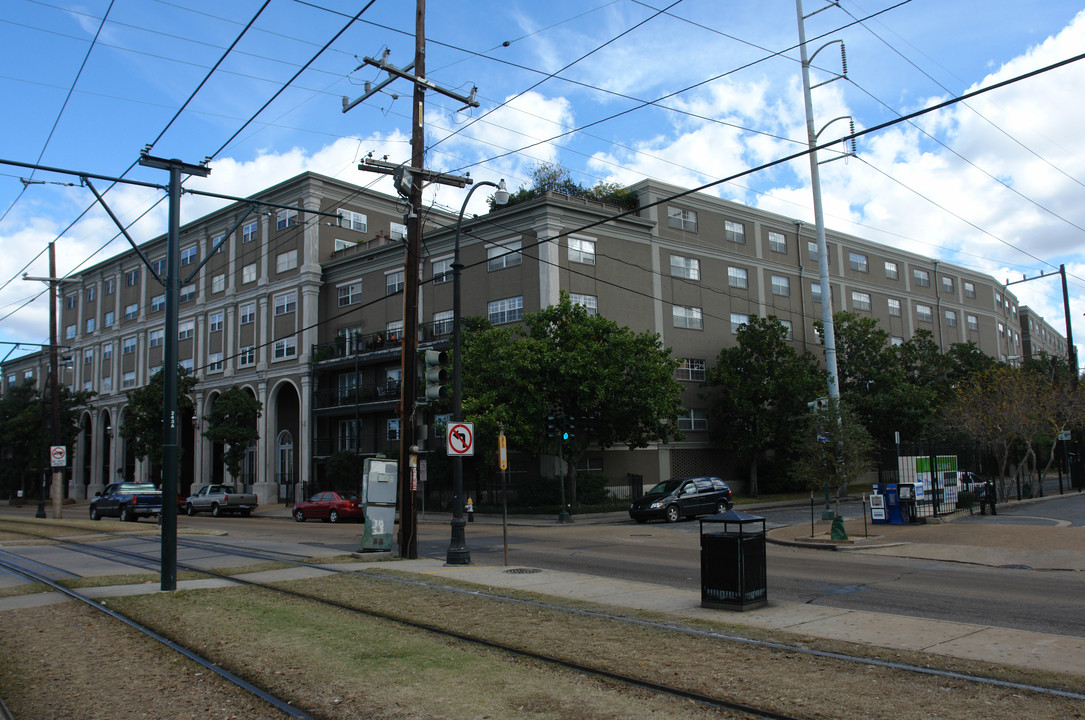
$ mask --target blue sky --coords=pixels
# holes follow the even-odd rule
[[[151,154],[197,162],[211,155],[211,175],[187,186],[242,197],[307,169],[390,192],[387,179],[356,170],[359,158],[370,152],[397,162],[409,159],[410,87],[403,79],[344,115],[341,98],[361,95],[363,83],[383,76],[360,60],[390,50],[389,62],[402,67],[413,59],[414,2],[377,0],[313,61],[313,57],[367,4],[359,0],[272,0],[183,111],[177,112],[264,4],[264,0],[6,0],[0,4],[0,159],[164,183],[164,173],[132,166],[144,145],[155,143]],[[481,108],[462,112],[456,102],[431,92],[427,99],[427,166],[525,186],[536,162],[561,162],[580,183],[633,182],[647,176],[692,187],[795,153],[805,140],[795,13],[792,0],[576,0],[485,2],[427,2],[427,76],[466,95],[476,85]],[[828,227],[986,272],[1000,280],[1068,268],[1075,341],[1085,342],[1085,135],[1079,129],[1085,103],[1085,63],[1076,63],[862,139],[857,158],[822,166]],[[817,125],[848,114],[860,129],[1073,56],[1085,49],[1085,4],[1058,0],[843,0],[806,23],[812,48],[840,38],[847,48],[848,78],[814,90]],[[46,343],[48,307],[39,285],[19,278],[48,274],[43,248],[57,237],[60,273],[74,273],[128,247],[101,209],[92,206],[93,196],[67,176],[0,165],[0,340]],[[801,219],[812,219],[807,162],[798,160],[718,186],[712,193]],[[1060,286],[1055,278],[1014,285],[1016,295],[1061,331],[1064,325]],[[119,185],[106,196],[124,222],[133,222],[161,196],[154,190]],[[141,242],[165,231],[164,202],[131,228]],[[815,82],[841,68],[835,44],[818,54]],[[219,203],[186,195],[182,219],[195,219]],[[458,209],[463,191],[440,187],[427,200]],[[309,66],[260,113],[256,114],[310,60]],[[835,123],[821,139],[841,135],[847,124]],[[807,14],[827,3],[804,0]]]

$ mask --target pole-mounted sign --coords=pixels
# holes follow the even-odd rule
[[[473,429],[473,423],[459,422],[459,423],[449,423],[446,438],[446,451],[449,456],[474,456]]]

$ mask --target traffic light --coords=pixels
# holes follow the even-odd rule
[[[572,416],[567,416],[563,436],[563,441],[569,441],[575,437],[576,425],[576,418]]]
[[[448,372],[444,366],[447,361],[447,353],[436,350],[426,350],[424,354],[425,374],[426,385],[425,394],[426,400],[437,401],[448,398],[449,391],[445,384],[448,380]]]
[[[547,438],[550,439],[557,437],[557,424],[555,414],[551,414],[547,416],[546,426]]]

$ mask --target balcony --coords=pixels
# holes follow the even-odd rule
[[[312,346],[311,358],[314,364],[333,363],[333,361],[356,358],[363,359],[368,355],[375,355],[389,351],[400,352],[403,340],[402,331],[379,331],[371,333],[355,333],[348,335],[341,335],[332,341]],[[451,339],[451,323],[420,323],[418,329],[419,343],[433,342]]]
[[[389,439],[386,433],[362,433],[357,453],[361,456],[370,457],[380,453],[393,458],[398,454],[399,446],[399,439]],[[334,435],[317,435],[313,442],[313,456],[317,458],[326,458],[338,452],[355,452],[355,448],[351,438]]]
[[[313,393],[313,409],[317,410],[333,408],[343,408],[372,403],[394,402],[400,397],[400,383],[396,381],[389,381],[378,384],[362,385],[356,388],[338,388],[327,390],[319,390]]]

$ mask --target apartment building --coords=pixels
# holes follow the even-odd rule
[[[250,448],[241,482],[266,502],[287,501],[304,488],[322,487],[326,460],[337,452],[395,454],[402,432],[424,449],[441,450],[431,416],[419,415],[413,428],[401,427],[398,412],[405,280],[403,206],[394,198],[309,172],[252,196],[281,208],[235,203],[186,225],[181,230],[181,269],[196,266],[235,225],[209,262],[181,289],[179,359],[198,379],[194,413],[181,424],[181,487],[223,479],[222,450],[200,436],[201,419],[221,391],[237,384],[263,403],[258,443]],[[708,420],[699,385],[721,349],[733,345],[738,327],[752,315],[775,315],[788,326],[794,344],[818,351],[814,322],[822,317],[813,228],[791,219],[646,179],[632,186],[640,209],[617,217],[618,208],[553,193],[465,221],[461,235],[464,316],[485,316],[495,324],[514,323],[569,293],[573,301],[637,331],[653,331],[682,360],[676,375],[684,386],[683,441],[638,450],[612,449],[588,453],[583,470],[605,472],[617,487],[630,478],[641,484],[680,474],[732,475],[735,470],[708,438]],[[113,477],[142,478],[150,471],[126,450],[113,429],[123,422],[127,390],[141,386],[162,363],[163,290],[132,250],[87,270],[61,297],[61,343],[71,347],[72,385],[100,393],[83,420],[69,491],[72,497],[91,495]],[[1023,315],[1015,297],[990,276],[832,231],[828,242],[833,307],[876,318],[898,343],[927,328],[940,346],[969,341],[1000,361],[1026,354],[1025,337],[1058,346],[1060,336],[1045,324],[1023,336]],[[454,215],[428,210],[419,278],[419,347],[445,347],[451,339]],[[141,246],[161,275],[165,237]],[[340,214],[339,223],[313,214],[313,209]],[[5,364],[5,383],[21,381]]]

